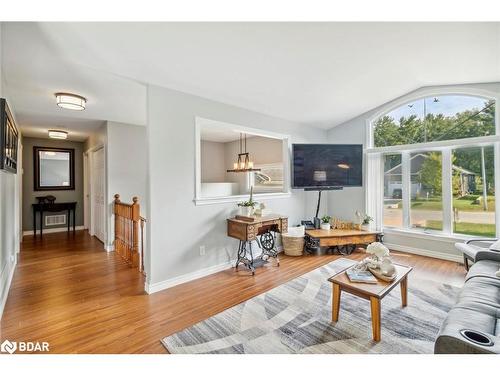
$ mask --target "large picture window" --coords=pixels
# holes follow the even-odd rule
[[[453,173],[452,177],[453,197],[453,232],[462,234],[477,236],[495,237],[495,193],[494,170],[494,149],[492,146],[461,149],[453,150]]]
[[[383,166],[379,180],[367,189],[377,189],[376,184],[383,190],[383,199],[378,209],[380,213],[370,212],[373,216],[382,218],[377,227],[399,229],[424,233],[437,233],[487,237],[496,237],[495,165],[499,164],[496,151],[498,147],[497,122],[495,117],[496,101],[488,98],[463,95],[443,95],[420,98],[391,110],[371,122],[371,144],[368,148],[368,153],[380,155]]]
[[[411,228],[425,230],[443,230],[442,184],[442,157],[441,152],[434,151],[432,152],[415,152],[410,155],[410,180],[411,184],[410,193],[410,222]]]

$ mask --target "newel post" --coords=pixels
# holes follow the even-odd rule
[[[132,250],[132,261],[134,265],[139,265],[139,229],[140,213],[140,209],[139,200],[137,196],[132,198],[133,203],[131,207],[132,207],[132,221],[133,229],[132,227],[133,232],[132,239],[133,237]]]
[[[120,205],[120,195],[115,193],[114,198],[114,205],[113,209],[114,213],[114,236],[113,245],[116,252],[121,255],[121,248],[120,243],[118,240],[120,236],[120,229],[121,231],[120,224],[120,217],[119,219],[120,214],[119,210],[120,208],[119,203]]]

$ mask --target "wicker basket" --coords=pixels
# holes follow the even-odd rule
[[[304,246],[304,237],[299,237],[289,236],[285,234],[282,234],[282,241],[284,252],[286,255],[291,256],[300,256],[303,254]]]

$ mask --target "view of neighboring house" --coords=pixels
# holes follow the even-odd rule
[[[410,171],[411,185],[411,198],[425,198],[428,194],[432,194],[436,193],[430,188],[424,185],[421,181],[420,175],[421,177],[422,164],[427,160],[429,156],[425,154],[420,153],[411,156],[410,161],[411,167]],[[401,163],[384,172],[384,197],[386,198],[401,199],[402,191],[402,166]],[[454,172],[458,177],[459,183],[459,190],[461,196],[474,192],[476,189],[476,175],[475,173],[459,167],[455,165],[451,165]],[[439,196],[441,192],[436,192]]]

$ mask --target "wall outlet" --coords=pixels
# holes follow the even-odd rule
[[[200,256],[204,256],[206,251],[206,249],[204,245],[203,245],[199,247],[199,250]]]

